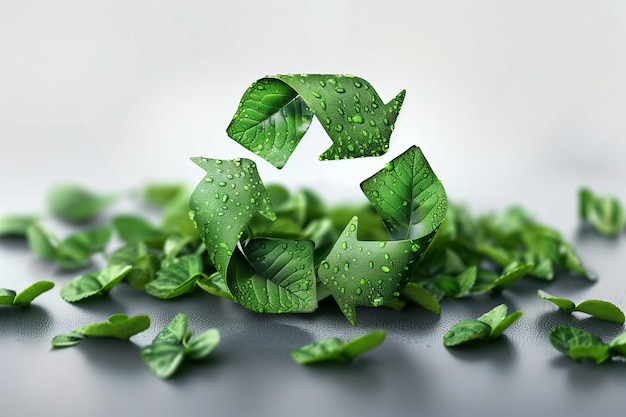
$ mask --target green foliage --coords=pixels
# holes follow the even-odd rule
[[[71,302],[75,302],[95,296],[107,293],[125,277],[130,271],[133,266],[127,265],[123,266],[117,265],[112,265],[101,270],[81,275],[66,283],[61,289],[60,295],[66,301]]]
[[[334,144],[318,158],[322,160],[341,159],[383,155],[388,150],[390,137],[405,95],[404,90],[388,103],[384,103],[369,83],[361,78],[348,75],[303,74],[299,75],[274,75],[257,80],[245,92],[227,130],[228,135],[249,150],[260,156],[277,167],[282,168],[308,129],[315,114]]]
[[[55,336],[52,340],[53,347],[64,347],[73,346],[79,343],[86,338],[93,337],[110,337],[123,340],[127,340],[134,335],[147,329],[150,325],[150,320],[148,316],[144,315],[138,315],[129,317],[125,314],[116,314],[109,317],[107,321],[97,322],[92,323],[76,328],[69,332]]]
[[[299,364],[310,364],[326,362],[348,363],[352,361],[357,357],[368,351],[373,349],[378,346],[384,341],[385,333],[383,330],[373,330],[350,340],[345,342],[333,337],[312,343],[291,351],[292,358]]]
[[[187,330],[188,322],[188,316],[182,313],[175,316],[172,320],[153,340],[151,345],[144,347],[141,351],[141,355],[148,367],[160,378],[169,378],[179,367],[185,358],[192,360],[199,360],[208,356],[220,342],[220,332],[216,329],[210,329],[192,339],[191,338],[192,333]]]
[[[556,326],[550,331],[549,338],[552,345],[560,352],[567,355],[572,359],[576,361],[588,360],[598,364],[602,363],[612,358],[620,358],[622,361],[626,356],[626,333],[621,334],[616,337],[608,344],[604,343],[598,335],[570,326]]]
[[[15,236],[22,237],[26,237],[27,231],[30,226],[38,220],[37,216],[21,215],[7,215],[0,218],[0,237]]]
[[[581,220],[587,222],[596,230],[605,236],[614,237],[622,233],[626,225],[626,217],[623,206],[615,196],[601,196],[597,195],[588,188],[581,188],[579,191],[579,216]]]
[[[538,294],[540,298],[550,301],[559,307],[563,311],[567,313],[571,313],[575,311],[586,313],[602,320],[623,324],[625,321],[625,316],[621,309],[612,303],[603,300],[591,299],[584,300],[576,304],[572,301],[567,299],[553,296],[539,289]]]
[[[0,305],[13,305],[21,307],[28,307],[36,297],[51,289],[56,285],[51,281],[41,280],[33,283],[18,293],[16,291],[8,289],[0,289]]]
[[[116,197],[108,196],[101,196],[81,186],[74,184],[59,184],[51,189],[48,195],[48,207],[51,214],[68,221],[77,222],[83,222],[91,220],[114,201]]]
[[[500,336],[503,331],[507,328],[521,316],[523,312],[519,311],[507,315],[508,308],[505,304],[501,304],[476,319],[470,319],[461,321],[452,326],[444,336],[444,345],[447,347],[452,347],[476,341],[487,341],[492,340]]]
[[[38,223],[32,223],[26,231],[26,235],[28,243],[32,250],[40,257],[45,260],[54,262],[59,265],[62,269],[71,271],[86,268],[91,264],[91,259],[94,254],[104,251],[111,237],[111,229],[107,226],[99,226],[74,233],[60,240]]]

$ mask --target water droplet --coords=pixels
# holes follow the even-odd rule
[[[373,261],[369,261],[368,265],[370,269],[373,269],[374,265]]]
[[[360,88],[362,85],[360,82],[356,81],[355,80],[354,85],[355,87]]]
[[[357,295],[360,295],[362,293],[362,289],[359,287],[357,287],[355,291]]]
[[[325,87],[326,83],[322,80],[320,80],[319,83],[321,87]]]
[[[390,259],[390,254],[388,253],[384,253],[384,257],[387,261],[388,260]]]
[[[320,106],[325,110],[326,108],[326,104],[325,100],[322,99],[320,102]]]
[[[366,281],[364,278],[361,278],[359,282],[360,282],[361,285],[364,285]]]
[[[363,118],[359,115],[354,115],[352,118],[352,122],[355,123],[363,123]]]
[[[349,227],[349,231],[352,232],[354,232],[356,229],[356,225],[353,223],[351,223]]]
[[[389,120],[386,118],[383,119],[384,124],[388,126],[389,124]]]
[[[342,249],[346,250],[348,247],[348,245],[346,241],[343,241],[342,244]]]
[[[343,131],[343,126],[341,124],[337,124],[335,127],[335,129],[338,133],[339,132]]]
[[[382,265],[380,268],[383,272],[387,273],[390,272],[389,266],[388,268],[386,265]]]
[[[337,86],[339,87],[335,87],[335,91],[338,93],[345,93],[345,89],[341,87]]]
[[[351,143],[347,145],[347,147],[348,151],[353,152],[354,152],[355,148],[354,149],[353,143],[352,145]]]
[[[391,294],[395,297],[399,297],[400,295],[400,293],[396,291]]]
[[[346,270],[349,270],[350,266],[348,262],[345,262],[343,267],[345,271]]]
[[[218,185],[221,186],[226,186],[227,184],[226,183],[222,181],[223,182],[219,182]]]
[[[229,197],[227,194],[224,194],[222,197],[222,202],[225,203],[228,201]]]
[[[333,266],[333,271],[334,273],[338,273],[339,271],[339,269],[336,265],[334,268]]]
[[[374,120],[370,120],[369,123],[372,127],[375,127],[376,126],[376,122]]]
[[[322,97],[323,96],[316,91],[312,90],[311,92],[314,97],[318,99],[321,99]]]
[[[345,114],[345,111],[341,108],[337,108],[338,113],[342,116],[346,115]]]
[[[379,241],[379,247],[381,248],[385,247],[386,243],[385,241],[381,241],[380,243]]]
[[[209,177],[206,177],[205,180],[205,182],[210,183],[214,182],[213,181],[213,178]]]

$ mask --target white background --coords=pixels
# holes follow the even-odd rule
[[[151,179],[174,180],[195,184],[202,175],[188,157],[254,157],[266,182],[281,181],[297,186],[342,188],[342,196],[361,196],[357,184],[412,144],[419,145],[446,187],[451,200],[467,202],[485,210],[521,203],[551,222],[555,208],[574,222],[577,186],[590,185],[604,193],[622,194],[619,184],[606,181],[624,160],[626,121],[626,2],[622,1],[306,1],[53,1],[0,1],[0,184],[3,194],[0,211],[22,210],[43,202],[43,195],[51,184],[72,180],[97,190],[128,189]],[[404,88],[407,96],[386,156],[356,161],[318,162],[316,157],[332,143],[316,120],[285,168],[280,172],[227,137],[225,130],[246,87],[268,73],[352,73],[370,81],[386,102]],[[571,175],[559,179],[533,176],[536,167],[558,165]],[[572,200],[564,202],[552,200],[552,187],[566,187]],[[511,183],[521,170],[528,172],[528,181]]]

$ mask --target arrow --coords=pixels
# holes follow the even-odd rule
[[[271,220],[277,219],[269,198],[261,180],[254,162],[248,159],[242,158],[231,160],[212,159],[200,157],[195,157],[190,159],[206,171],[206,175],[193,192],[190,199],[190,217],[199,233],[201,238],[207,249],[212,263],[220,273],[225,274],[234,250],[253,216],[257,212]]]
[[[245,158],[230,160],[191,158],[194,162],[206,171],[206,175],[193,192],[190,201],[190,215],[208,251],[211,261],[225,281],[232,296],[239,304],[253,311],[272,313],[309,312],[317,309],[316,278],[314,268],[314,242],[262,238],[252,239],[240,245],[243,233],[252,218],[257,212],[271,220],[277,220],[268,195],[261,180],[254,162]]]
[[[246,148],[265,159],[277,167],[282,168],[310,126],[314,114],[320,121],[333,143],[318,159],[322,160],[334,160],[383,155],[389,148],[390,137],[406,93],[404,89],[388,103],[384,103],[378,94],[366,80],[350,75],[317,74],[283,75],[278,74],[257,80],[243,95],[239,107],[227,129],[228,135]]]
[[[411,240],[397,241],[361,241],[357,240],[358,219],[355,215],[347,225],[340,238],[335,244],[327,257],[319,266],[318,275],[321,281],[328,289],[351,324],[356,325],[356,307],[360,306],[369,307],[375,307],[389,303],[400,296],[400,292],[404,289],[412,274],[412,267],[423,255],[433,235]]]

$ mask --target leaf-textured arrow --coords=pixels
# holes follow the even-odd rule
[[[385,104],[378,94],[366,80],[350,75],[317,74],[283,75],[278,74],[259,79],[246,90],[227,130],[228,135],[243,146],[279,168],[283,167],[310,126],[314,115],[318,118],[333,143],[318,159],[331,160],[384,155],[389,147],[389,140],[405,96],[405,89],[396,95],[390,102]]]
[[[257,211],[271,220],[277,219],[266,190],[259,176],[255,163],[247,159],[221,160],[202,158],[191,158],[208,173],[192,193],[190,201],[190,215],[207,249],[212,263],[224,279],[233,298],[241,305],[251,310],[270,313],[309,312],[317,309],[316,282],[313,264],[313,243],[309,241],[258,238],[250,240],[241,246],[240,240],[248,224]]]
[[[356,325],[356,306],[370,307],[388,304],[398,297],[410,279],[414,266],[421,258],[445,217],[447,202],[445,191],[418,147],[413,146],[389,163],[384,168],[362,183],[361,187],[385,222],[392,235],[401,239],[394,241],[359,241],[357,237],[358,223],[356,217],[351,220],[327,257],[321,264],[318,273],[320,279],[330,292],[351,324]]]

